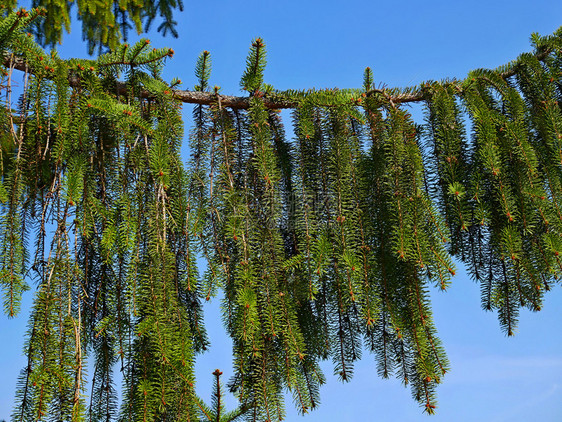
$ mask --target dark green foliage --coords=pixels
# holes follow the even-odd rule
[[[59,420],[108,420],[118,417],[117,387],[113,378],[116,365],[122,369],[126,390],[120,416],[125,420],[142,418],[187,420],[195,417],[193,365],[194,353],[207,345],[202,319],[196,269],[187,234],[187,178],[178,153],[183,132],[177,103],[169,96],[169,86],[158,78],[162,60],[170,54],[169,50],[149,50],[144,39],[132,47],[124,46],[92,63],[77,61],[66,62],[38,54],[15,38],[15,50],[36,67],[21,100],[19,119],[6,146],[16,148],[2,150],[9,158],[2,171],[2,184],[8,187],[2,211],[2,276],[8,314],[15,314],[26,268],[25,243],[29,229],[34,231],[36,245],[31,260],[31,273],[37,281],[37,295],[33,308],[26,350],[30,364],[20,379],[13,418],[17,421],[47,417]],[[92,391],[89,405],[84,404],[87,356],[92,364]],[[127,92],[120,96],[110,95],[115,76],[124,74]],[[134,93],[143,90],[153,93],[151,99],[139,99]],[[69,86],[69,73],[81,79],[79,86]]]
[[[249,91],[248,110],[225,108],[218,87],[210,92],[210,53],[203,52],[196,64],[197,94],[212,96],[211,105],[195,105],[190,136],[190,160],[185,170],[179,154],[183,133],[180,110],[172,89],[159,76],[169,49],[150,50],[145,39],[132,46],[124,44],[95,60],[60,60],[55,54],[47,56],[22,30],[39,16],[39,11],[17,12],[0,19],[0,53],[17,53],[29,66],[20,100],[1,107],[0,268],[5,313],[16,315],[28,274],[38,284],[24,349],[29,363],[20,375],[13,420],[169,421],[174,420],[282,420],[285,414],[284,394],[289,391],[302,414],[320,405],[319,389],[325,381],[319,362],[329,359],[342,382],[352,379],[355,363],[366,350],[374,355],[380,377],[399,377],[427,413],[434,413],[437,387],[450,367],[432,318],[429,288],[446,289],[455,273],[453,258],[463,261],[481,284],[483,308],[497,309],[502,330],[513,335],[521,306],[540,311],[543,295],[562,275],[562,145],[561,32],[549,37],[533,37],[536,50],[497,70],[473,70],[464,81],[427,82],[414,89],[374,89],[371,69],[366,70],[363,90],[277,91],[264,83],[265,47],[261,38],[253,41],[240,86]],[[224,413],[219,370],[215,371],[215,389],[210,407],[195,395],[193,365],[196,354],[208,348],[201,303],[222,290],[224,322],[233,343],[234,374],[227,386],[241,402],[239,410]],[[282,99],[293,104],[294,139],[288,141],[279,111],[270,108],[271,101]],[[400,102],[424,100],[426,125],[418,126]],[[118,400],[115,371],[123,372],[122,401]],[[196,257],[207,260],[206,273],[198,275]],[[13,74],[1,81],[9,99]],[[470,119],[473,133],[469,140],[464,122]],[[86,397],[86,380],[91,380],[91,397]]]
[[[32,0],[33,9],[43,9],[46,18],[35,22],[32,30],[39,43],[45,46],[53,47],[63,39],[63,31],[70,32],[72,9],[76,4],[78,18],[82,23],[82,32],[83,40],[87,42],[90,55],[97,49],[100,53],[104,47],[112,49],[116,48],[122,40],[127,40],[128,33],[133,29],[138,33],[147,32],[158,17],[162,20],[156,30],[166,36],[169,32],[174,37],[179,37],[176,27],[177,23],[173,18],[173,14],[178,11],[183,11],[183,0],[119,0],[105,1],[79,0],[75,2],[71,0]],[[0,14],[12,11],[16,6],[16,1],[9,1],[0,8]]]

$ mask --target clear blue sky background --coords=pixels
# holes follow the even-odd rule
[[[391,86],[415,85],[425,80],[452,77],[463,78],[472,68],[495,67],[516,58],[518,54],[530,49],[528,40],[531,33],[550,34],[562,24],[562,2],[556,1],[412,1],[390,2],[349,0],[345,2],[328,0],[241,1],[215,0],[193,2],[185,0],[186,11],[178,16],[180,39],[163,38],[156,34],[149,35],[154,45],[171,47],[177,52],[166,68],[166,77],[180,76],[186,90],[194,85],[193,69],[198,54],[205,49],[211,52],[214,66],[211,84],[221,85],[223,94],[240,94],[239,83],[250,41],[257,36],[263,37],[268,47],[268,66],[265,73],[266,81],[279,89],[323,87],[361,87],[364,67],[373,67],[376,81]],[[436,416],[426,416],[410,396],[410,391],[395,380],[382,380],[377,377],[374,360],[368,353],[356,367],[354,380],[343,385],[332,376],[330,363],[324,366],[328,381],[321,391],[322,406],[302,419],[293,409],[290,397],[287,403],[287,421],[489,421],[493,422],[562,421],[562,292],[559,285],[547,295],[543,311],[537,313],[523,312],[516,337],[506,338],[501,332],[495,316],[480,309],[478,285],[469,279],[461,268],[447,293],[433,292],[434,316],[453,368],[439,388],[439,403]],[[27,312],[23,312],[15,321],[0,315],[0,420],[10,416],[17,373],[26,364],[21,355]],[[207,311],[207,324],[212,344],[211,350],[197,361],[198,391],[204,398],[210,397],[211,372],[217,367],[223,369],[225,381],[232,374],[230,346],[220,323],[216,298]],[[85,57],[87,52],[80,39],[80,28],[74,24],[73,32],[60,49],[62,55]],[[31,302],[32,293],[25,296],[26,309]],[[186,105],[185,114],[188,123],[191,108]],[[231,397],[227,403],[232,407],[235,402]]]

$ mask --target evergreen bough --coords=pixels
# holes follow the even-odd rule
[[[37,284],[24,350],[28,360],[18,382],[13,420],[169,421],[174,420],[281,420],[284,416],[284,392],[289,391],[302,414],[319,405],[319,389],[325,380],[318,363],[329,358],[341,380],[349,381],[364,349],[374,354],[380,377],[398,376],[427,413],[434,413],[437,387],[450,366],[432,320],[429,287],[446,289],[455,273],[454,258],[464,263],[481,286],[483,308],[498,311],[501,328],[512,336],[521,307],[540,311],[544,295],[562,276],[562,51],[562,29],[547,37],[532,36],[534,51],[497,70],[474,70],[464,80],[430,81],[410,89],[374,89],[372,70],[367,68],[361,90],[278,91],[263,82],[266,49],[261,38],[253,41],[241,85],[250,95],[244,98],[226,97],[210,87],[211,54],[203,51],[196,65],[197,84],[194,91],[180,91],[159,76],[171,49],[150,49],[148,39],[134,45],[120,44],[95,60],[61,60],[55,53],[48,55],[24,31],[44,14],[43,9],[5,13],[0,22],[0,52],[5,62],[1,84],[5,98],[1,109],[0,268],[4,312],[15,317],[29,278]],[[194,394],[194,360],[208,345],[201,306],[221,289],[224,293],[223,318],[233,343],[234,373],[227,386],[240,400],[240,409],[224,413],[219,370],[215,371],[215,389],[210,407]],[[180,100],[195,102],[189,164],[184,168],[179,155],[183,134]],[[421,101],[426,112],[425,122],[417,125],[402,104]],[[287,139],[278,108],[291,107],[294,139]],[[13,69],[24,70],[25,85],[14,101]],[[118,403],[114,370],[123,372],[122,403]],[[198,275],[196,257],[206,258],[207,271]],[[465,120],[471,120],[472,134],[468,137]]]

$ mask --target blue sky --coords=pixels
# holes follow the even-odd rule
[[[198,53],[209,49],[213,62],[212,85],[220,85],[223,93],[241,95],[239,83],[250,41],[257,36],[263,37],[268,47],[268,65],[264,80],[279,89],[338,88],[361,87],[364,67],[373,67],[375,82],[392,86],[410,86],[429,79],[462,78],[473,68],[498,66],[516,58],[518,54],[530,49],[528,40],[531,33],[550,34],[562,24],[562,2],[554,1],[419,1],[386,2],[350,0],[345,2],[328,0],[242,1],[217,0],[193,2],[185,0],[186,11],[177,16],[180,39],[163,38],[156,34],[149,35],[154,45],[172,47],[176,54],[168,63],[165,73],[168,78],[181,77],[187,90],[195,85],[193,70]],[[439,389],[439,403],[436,416],[425,416],[410,396],[410,391],[395,380],[382,380],[377,377],[374,359],[367,353],[356,367],[354,380],[343,385],[331,376],[331,364],[324,365],[328,381],[321,391],[322,403],[319,409],[302,418],[293,410],[290,397],[287,402],[287,420],[318,421],[469,421],[514,422],[534,420],[562,421],[562,336],[559,329],[562,324],[562,292],[559,285],[547,295],[544,308],[540,313],[523,312],[516,337],[508,338],[501,332],[495,315],[481,310],[479,288],[460,268],[448,293],[432,292],[435,322],[450,358],[452,369]],[[16,320],[0,316],[0,419],[10,416],[17,373],[26,364],[21,355],[27,313],[23,312]],[[223,371],[225,380],[232,375],[230,345],[219,322],[216,298],[207,311],[209,333],[212,343],[211,351],[197,361],[198,391],[205,398],[210,396],[211,372],[218,367]],[[60,50],[62,55],[86,57],[86,48],[81,41],[77,25]],[[25,296],[26,309],[32,299],[32,293]],[[190,106],[184,106],[187,122]]]

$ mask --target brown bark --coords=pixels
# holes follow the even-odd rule
[[[172,93],[174,97],[182,102],[193,104],[209,105],[218,103],[218,97],[220,96],[221,106],[236,109],[249,109],[250,97],[234,96],[218,94],[206,92],[172,89]],[[263,98],[264,106],[269,109],[285,109],[298,107],[299,102],[277,97],[265,97]],[[9,68],[10,64],[12,68],[22,71],[31,71],[24,59],[20,57],[4,53],[3,64]],[[387,98],[395,104],[410,102],[422,101],[424,97],[420,94],[390,96]],[[116,91],[122,95],[127,95],[128,91],[126,85],[121,82],[117,82]],[[77,86],[81,83],[79,77],[75,74],[69,75],[69,82],[71,86]],[[146,91],[140,92],[140,97],[145,98],[149,98],[153,95]],[[383,92],[378,89],[371,92]]]
[[[172,93],[174,97],[182,102],[193,104],[209,105],[218,103],[218,97],[220,96],[221,106],[236,109],[245,109],[249,108],[250,97],[234,96],[218,94],[206,92],[172,89]],[[393,96],[389,95],[384,89],[373,89],[366,94],[371,95],[382,94],[392,106],[403,103],[417,102],[424,101],[424,94],[420,91],[408,94],[401,94]],[[277,97],[269,97],[265,96],[263,100],[265,107],[269,109],[281,109],[294,108],[298,107],[299,102]],[[25,60],[20,57],[4,53],[3,62],[5,66],[11,66],[15,69],[22,71],[30,70]],[[117,82],[116,91],[122,95],[127,95],[128,91],[126,85],[121,82]],[[515,75],[516,71],[516,65],[513,68],[500,74],[502,78],[506,79]],[[80,82],[79,78],[76,74],[72,74],[69,78],[70,86],[78,86]],[[548,49],[536,54],[536,57],[540,60],[544,60],[552,51]],[[149,98],[153,95],[146,91],[140,92],[140,97]]]

